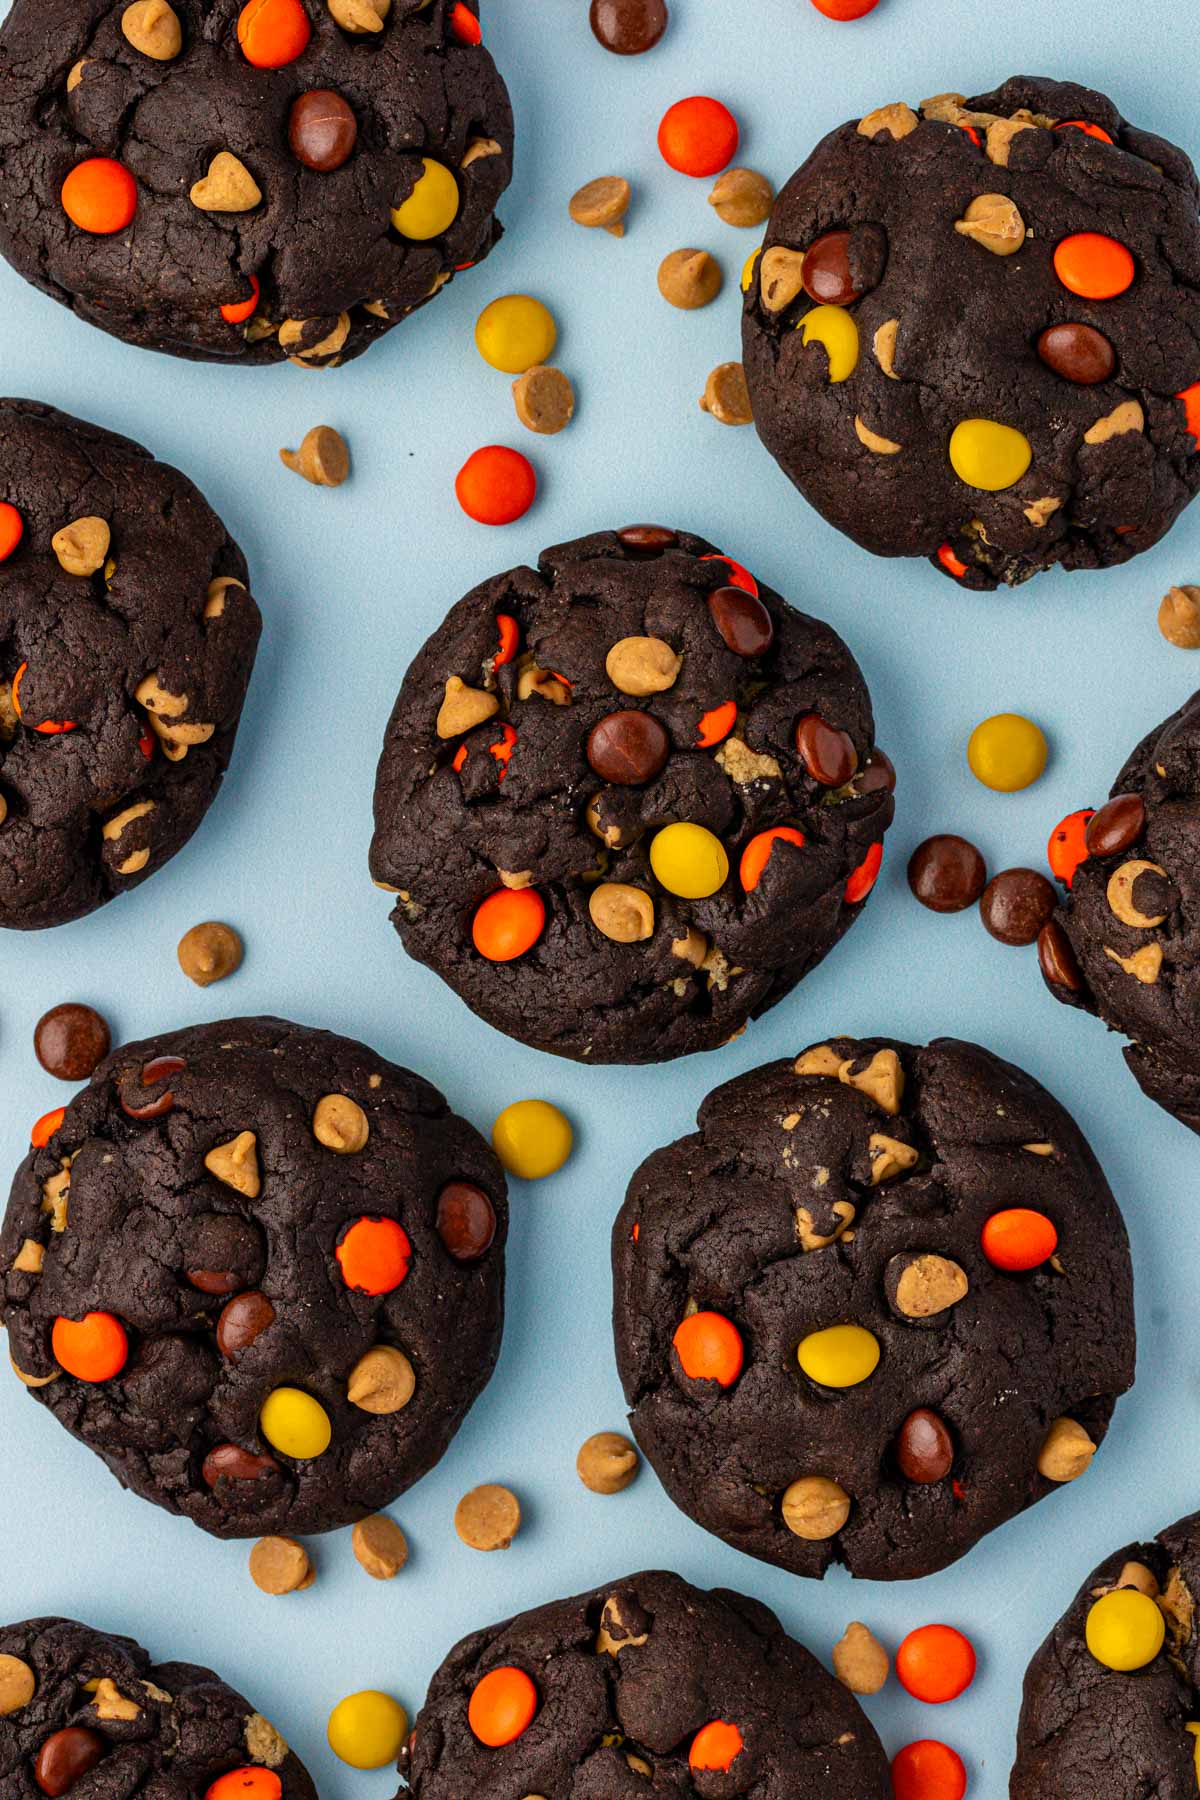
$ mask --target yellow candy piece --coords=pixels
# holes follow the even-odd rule
[[[554,319],[548,309],[538,300],[528,295],[514,294],[501,297],[489,304],[479,316],[475,330],[475,341],[480,354],[492,368],[519,376],[532,367],[547,362],[555,347],[557,335]]]
[[[741,289],[743,293],[748,292],[753,280],[755,269],[761,253],[761,248],[752,251],[744,265],[741,276]]]
[[[1033,452],[1028,439],[1015,428],[987,419],[975,418],[961,421],[952,434],[949,447],[949,457],[955,472],[964,483],[974,488],[992,492],[1003,491],[1021,480],[1032,462]]]
[[[881,1355],[879,1342],[869,1330],[855,1325],[838,1325],[812,1333],[801,1341],[797,1353],[800,1369],[814,1381],[831,1388],[847,1388],[861,1384],[874,1373]]]
[[[1044,734],[1033,721],[1013,713],[1001,713],[984,720],[972,731],[967,750],[967,759],[972,772],[981,783],[994,791],[1013,792],[1024,789],[1040,778],[1046,766],[1049,750]]]
[[[512,1103],[501,1112],[492,1127],[492,1145],[507,1173],[525,1180],[537,1180],[553,1174],[565,1163],[573,1147],[573,1132],[569,1120],[555,1105],[541,1099],[527,1099]]]
[[[1088,1649],[1097,1662],[1109,1669],[1122,1672],[1137,1671],[1152,1662],[1162,1648],[1165,1637],[1165,1626],[1162,1612],[1154,1601],[1136,1589],[1122,1588],[1103,1596],[1092,1607],[1087,1618],[1085,1632]]]
[[[376,1769],[396,1762],[408,1733],[408,1718],[404,1708],[390,1696],[378,1690],[364,1690],[343,1698],[333,1710],[328,1721],[327,1735],[330,1746],[339,1759],[355,1769]]]
[[[719,839],[704,827],[686,822],[676,822],[661,829],[653,839],[650,849],[650,861],[654,876],[667,891],[680,897],[695,899],[710,897],[723,886],[729,874],[728,856]]]
[[[830,383],[844,382],[854,371],[859,359],[859,332],[854,318],[845,308],[834,305],[817,305],[798,322],[805,346],[814,341],[823,345],[827,351]]]
[[[1198,1791],[1200,1791],[1200,1722],[1191,1722],[1186,1725],[1186,1730],[1194,1737],[1194,1765],[1197,1782]]]
[[[261,1409],[259,1423],[263,1436],[280,1453],[295,1460],[310,1460],[323,1454],[330,1445],[332,1430],[328,1414],[317,1400],[301,1389],[285,1386],[276,1389],[268,1396]]]
[[[411,194],[400,206],[391,209],[391,221],[396,231],[409,240],[426,241],[446,231],[458,214],[460,202],[457,183],[451,171],[442,164],[426,156],[423,160],[424,173],[418,179]]]

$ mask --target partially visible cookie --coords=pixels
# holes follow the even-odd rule
[[[833,1562],[871,1579],[917,1578],[944,1567],[1018,1512],[1085,1472],[1134,1373],[1132,1274],[1126,1230],[1104,1176],[1073,1120],[1031,1077],[977,1046],[943,1038],[924,1048],[882,1039],[834,1039],[725,1083],[701,1104],[698,1132],[654,1153],[635,1174],[613,1230],[614,1324],[619,1368],[637,1441],[682,1511],[736,1548],[800,1575],[821,1576]]]
[[[274,1726],[212,1671],[185,1663],[156,1664],[137,1642],[68,1619],[48,1617],[0,1627],[0,1789],[8,1800],[86,1792],[88,1800],[125,1800],[136,1794],[163,1800],[316,1800],[316,1790],[308,1773]]]
[[[435,1674],[401,1765],[414,1800],[534,1800],[534,1796],[578,1796],[583,1800],[640,1800],[644,1796],[705,1796],[712,1800],[885,1800],[891,1793],[887,1762],[874,1730],[851,1693],[824,1670],[761,1603],[726,1590],[702,1592],[672,1573],[648,1572],[617,1580],[575,1598],[554,1602],[473,1634],[455,1647]]]

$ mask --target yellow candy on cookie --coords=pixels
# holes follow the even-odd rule
[[[827,352],[830,384],[843,383],[854,371],[859,361],[859,334],[857,325],[851,313],[842,306],[828,304],[815,306],[797,322],[805,345],[814,342],[822,344]]]
[[[259,1423],[263,1436],[280,1453],[295,1460],[309,1460],[320,1456],[328,1449],[332,1435],[331,1423],[325,1409],[313,1396],[295,1387],[281,1386],[269,1394],[261,1410]]]
[[[949,447],[949,457],[955,472],[966,485],[984,491],[998,492],[1009,488],[1019,482],[1030,466],[1033,456],[1032,446],[1022,433],[1014,428],[998,422],[981,418],[972,418],[959,423],[952,434]]]
[[[427,241],[446,231],[457,216],[460,204],[458,185],[453,173],[442,164],[428,157],[423,157],[423,170],[410,195],[398,206],[391,209],[391,222],[401,236],[414,241]]]
[[[696,899],[709,897],[722,887],[729,875],[729,860],[724,847],[716,836],[706,828],[689,822],[675,822],[661,829],[653,839],[650,849],[650,862],[655,877],[668,892],[683,898]]]
[[[1162,1612],[1153,1599],[1134,1588],[1120,1588],[1101,1597],[1092,1607],[1087,1618],[1085,1632],[1087,1647],[1097,1662],[1114,1671],[1131,1672],[1144,1668],[1157,1656],[1165,1640],[1165,1624]]]
[[[868,1329],[851,1324],[843,1324],[810,1333],[799,1344],[797,1356],[801,1369],[812,1380],[826,1387],[841,1389],[859,1385],[871,1376],[878,1365],[881,1353],[878,1341]]]

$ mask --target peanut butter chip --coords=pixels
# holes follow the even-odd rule
[[[207,590],[203,616],[207,621],[224,615],[226,607],[229,589],[237,589],[245,592],[245,584],[233,577],[221,576],[211,581]]]
[[[563,372],[550,365],[535,365],[516,379],[513,384],[514,405],[519,421],[528,429],[540,435],[556,435],[570,423],[574,413],[575,397],[571,382]]]
[[[1060,1417],[1053,1422],[1043,1443],[1037,1462],[1038,1472],[1047,1480],[1061,1484],[1074,1481],[1087,1470],[1098,1448],[1080,1423],[1069,1417]]]
[[[881,369],[888,378],[894,380],[901,379],[895,369],[895,356],[900,321],[893,319],[884,322],[876,331],[873,338],[873,348],[876,359]]]
[[[672,940],[671,951],[673,956],[698,969],[703,965],[708,954],[708,943],[706,937],[694,927],[688,926],[683,937]]]
[[[1200,648],[1200,586],[1171,586],[1161,603],[1158,612],[1158,624],[1160,632],[1167,641],[1180,648],[1191,649]]]
[[[719,175],[709,196],[709,202],[723,222],[735,227],[748,228],[762,224],[769,216],[775,198],[773,184],[760,172],[747,168],[737,167],[728,169]]]
[[[874,138],[884,130],[895,140],[899,141],[917,129],[919,122],[918,117],[908,105],[903,103],[891,103],[875,109],[861,119],[857,128],[858,133],[869,138]]]
[[[207,174],[191,187],[190,196],[192,203],[201,210],[218,213],[241,213],[251,211],[262,201],[262,192],[247,168],[238,158],[228,151],[221,151],[211,161]]]
[[[1110,947],[1105,946],[1105,955],[1126,973],[1144,985],[1154,985],[1159,978],[1163,959],[1162,947],[1157,944],[1142,947],[1129,957],[1123,957]]]
[[[1062,501],[1059,497],[1047,496],[1033,501],[1022,509],[1027,520],[1037,528],[1043,528],[1054,513],[1061,508]]]
[[[832,1659],[834,1672],[840,1682],[856,1695],[872,1695],[880,1691],[888,1678],[890,1663],[888,1653],[865,1625],[856,1621],[849,1624],[843,1636],[833,1648]]]
[[[13,1271],[34,1274],[41,1274],[44,1265],[45,1247],[35,1240],[27,1237],[23,1241],[21,1248],[14,1259],[12,1265]]]
[[[851,1498],[838,1483],[824,1476],[806,1476],[792,1483],[783,1494],[781,1504],[783,1522],[793,1534],[806,1541],[819,1542],[828,1540],[837,1534],[847,1522],[851,1508]]]
[[[262,1715],[256,1712],[247,1718],[244,1730],[244,1740],[252,1762],[271,1768],[278,1768],[288,1757],[288,1745],[276,1728]]]
[[[73,93],[82,81],[84,69],[88,60],[84,58],[77,61],[69,71],[66,83],[66,90],[68,94]]]
[[[59,1377],[61,1371],[57,1369],[49,1375],[41,1376],[34,1376],[22,1370],[10,1357],[10,1364],[14,1373],[19,1381],[25,1386],[32,1389],[40,1388],[48,1385]]]
[[[251,1199],[257,1198],[261,1190],[261,1181],[257,1153],[255,1134],[246,1129],[232,1139],[213,1147],[204,1158],[205,1167],[222,1182]]]
[[[569,215],[574,222],[587,228],[601,228],[616,236],[624,235],[624,219],[630,204],[632,191],[629,181],[622,177],[604,176],[592,180],[576,191],[569,203]]]
[[[1158,1580],[1148,1566],[1136,1561],[1127,1561],[1123,1566],[1114,1585],[1115,1589],[1132,1588],[1150,1598],[1157,1598],[1160,1591]]]
[[[597,1654],[608,1654],[616,1658],[626,1649],[640,1647],[649,1640],[652,1620],[634,1600],[620,1594],[613,1594],[604,1603],[595,1647]]]
[[[393,1346],[377,1345],[365,1353],[352,1370],[347,1386],[347,1398],[351,1404],[370,1414],[384,1416],[400,1411],[409,1403],[415,1390],[415,1374],[409,1358]]]
[[[408,1557],[408,1546],[404,1533],[396,1522],[386,1514],[376,1514],[355,1524],[352,1531],[352,1546],[355,1557],[366,1573],[375,1580],[392,1580],[406,1564]]]
[[[336,357],[347,339],[350,328],[350,318],[347,312],[338,315],[331,329],[316,341],[300,349],[310,324],[309,320],[287,319],[278,328],[278,341],[283,349],[296,352],[289,358],[295,365],[303,367],[327,367],[336,365]]]
[[[589,913],[593,923],[603,936],[617,943],[633,943],[653,937],[655,914],[653,898],[644,891],[628,884],[604,882],[595,887],[589,897]]]
[[[1159,865],[1143,859],[1132,859],[1121,864],[1109,879],[1106,891],[1107,902],[1111,911],[1121,922],[1135,929],[1152,929],[1164,923],[1166,915],[1162,913],[1151,915],[1141,912],[1134,903],[1133,894],[1136,881],[1141,874],[1151,873],[1166,877],[1166,871]]]
[[[682,310],[696,310],[708,305],[717,297],[723,284],[723,276],[719,263],[706,251],[694,248],[685,248],[671,252],[663,259],[658,272],[658,286],[662,297],[675,307]]]
[[[881,1133],[872,1133],[869,1139],[868,1152],[871,1165],[871,1175],[872,1185],[883,1183],[912,1168],[919,1159],[919,1153],[914,1147]]]
[[[747,425],[753,422],[753,412],[743,364],[731,361],[720,364],[709,373],[699,407],[720,423],[729,426]]]
[[[243,959],[243,946],[239,935],[228,925],[213,920],[191,927],[181,939],[177,947],[177,957],[182,972],[197,985],[205,987],[226,978],[237,970]]]
[[[137,1703],[121,1693],[110,1678],[100,1678],[96,1683],[92,1698],[92,1705],[99,1719],[107,1721],[131,1721],[139,1716],[142,1709]]]
[[[774,313],[782,312],[795,300],[802,290],[804,254],[781,244],[763,251],[758,261],[758,273],[762,302],[767,311]]]
[[[877,455],[893,455],[899,453],[903,447],[898,442],[889,439],[874,431],[865,424],[860,415],[856,415],[854,421],[855,432],[863,446]]]
[[[802,1248],[806,1253],[827,1247],[844,1235],[856,1217],[856,1209],[852,1203],[843,1200],[833,1202],[830,1210],[839,1222],[831,1233],[823,1234],[817,1231],[811,1210],[803,1205],[795,1209],[796,1230]],[[798,1122],[798,1115],[794,1115],[795,1122]]]
[[[892,1116],[899,1114],[905,1083],[905,1075],[897,1053],[891,1049],[883,1049],[874,1053],[866,1068],[859,1070],[855,1066],[858,1059],[849,1059],[842,1063],[838,1070],[839,1079],[844,1083],[868,1095],[882,1111]]]
[[[36,1681],[32,1668],[21,1659],[11,1654],[1,1654],[0,1659],[0,1718],[18,1711],[27,1705],[36,1691]]]
[[[968,1276],[957,1263],[940,1255],[926,1254],[918,1257],[901,1272],[896,1291],[896,1308],[903,1316],[911,1318],[927,1318],[935,1316],[958,1304],[967,1294],[969,1287]]]
[[[465,170],[472,166],[475,162],[487,159],[501,154],[502,146],[493,138],[473,138],[468,144],[460,162],[460,167]],[[387,310],[381,310],[378,315],[387,318]],[[379,307],[381,303],[374,303],[367,310]]]
[[[455,1529],[462,1542],[472,1549],[488,1552],[508,1548],[520,1527],[521,1513],[519,1502],[511,1491],[500,1485],[486,1484],[472,1490],[459,1501],[454,1517]]]
[[[344,29],[354,34],[377,33],[381,30],[390,10],[391,0],[328,0],[328,9],[335,22]]]
[[[997,166],[1005,167],[1009,165],[1012,140],[1021,131],[1037,128],[1029,121],[1014,118],[1010,119],[996,119],[986,127],[986,155]]]
[[[1025,222],[1014,202],[1007,195],[988,193],[974,197],[967,207],[962,218],[955,222],[955,232],[971,239],[989,252],[1001,256],[1011,256],[1023,246],[1026,236]]]
[[[683,659],[661,638],[633,636],[621,639],[610,648],[605,661],[606,673],[613,686],[623,693],[640,697],[668,690],[676,682]]]
[[[844,1061],[829,1045],[813,1046],[802,1054],[793,1065],[795,1075],[801,1076],[838,1077]]]
[[[170,61],[178,56],[182,48],[182,31],[179,18],[166,0],[134,0],[134,4],[127,6],[121,17],[121,30],[132,48],[156,61]]]
[[[86,515],[59,529],[52,538],[52,547],[60,565],[67,574],[84,577],[90,576],[102,568],[108,555],[111,538],[109,525],[102,518]]]
[[[315,1579],[315,1571],[303,1546],[293,1538],[284,1536],[269,1536],[261,1539],[253,1546],[249,1556],[249,1572],[256,1586],[266,1594],[280,1596],[310,1587]]]
[[[1140,433],[1144,431],[1145,417],[1143,408],[1138,400],[1128,400],[1119,404],[1112,412],[1096,421],[1084,434],[1084,442],[1091,445],[1097,445],[1129,433]]]
[[[346,480],[350,471],[349,451],[344,439],[335,429],[327,425],[320,425],[309,429],[302,440],[299,451],[281,449],[278,454],[285,466],[313,485],[331,487],[341,486]]]
[[[614,1432],[601,1432],[587,1439],[578,1452],[576,1467],[581,1483],[592,1492],[603,1495],[614,1495],[625,1490],[637,1476],[639,1465],[638,1452],[628,1438]]]
[[[569,706],[572,702],[571,689],[560,679],[551,672],[538,667],[531,655],[525,655],[520,661],[517,685],[517,700],[524,701],[534,696],[558,706]]]
[[[451,676],[445,683],[444,697],[437,717],[436,728],[438,737],[444,740],[463,735],[499,712],[500,702],[495,694],[469,687],[457,676]]]
[[[320,1144],[340,1154],[356,1154],[365,1147],[369,1136],[369,1122],[363,1109],[351,1098],[345,1094],[333,1093],[322,1097],[315,1107],[312,1122],[313,1135]]]

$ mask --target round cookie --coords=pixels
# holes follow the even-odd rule
[[[0,926],[35,929],[77,918],[148,878],[186,843],[215,797],[231,755],[261,628],[242,553],[190,480],[134,443],[32,401],[0,399],[0,465],[7,471],[0,520]]]
[[[829,522],[878,555],[924,555],[964,586],[980,589],[1018,583],[1051,566],[1088,570],[1122,563],[1159,540],[1200,487],[1200,378],[1195,293],[1200,271],[1196,175],[1182,151],[1125,121],[1107,97],[1072,83],[1018,76],[982,97],[943,94],[915,109],[899,101],[830,132],[780,193],[746,294],[743,358],[759,434],[790,479]]]
[[[1200,1514],[1180,1520],[1150,1543],[1129,1545],[1096,1568],[1028,1666],[1018,1731],[1017,1757],[1010,1779],[1010,1800],[1087,1800],[1110,1793],[1154,1795],[1154,1800],[1194,1800],[1200,1780],[1200,1648],[1194,1616],[1194,1597],[1200,1590]]]
[[[536,1047],[596,1063],[659,1061],[720,1045],[788,993],[848,929],[875,881],[893,808],[894,771],[875,745],[869,694],[849,650],[829,627],[800,613],[700,538],[660,527],[637,527],[585,537],[482,584],[456,605],[410,666],[388,726],[376,784],[371,874],[399,898],[392,918],[409,953],[429,965],[488,1023]]]
[[[496,1364],[502,1328],[506,1188],[498,1162],[478,1134],[425,1081],[343,1037],[271,1018],[199,1026],[115,1050],[16,1174],[0,1239],[0,1303],[14,1366],[35,1396],[137,1493],[225,1538],[325,1531],[379,1511],[437,1463]]]
[[[699,1591],[673,1573],[649,1572],[609,1583],[592,1592],[544,1606],[469,1636],[457,1645],[435,1674],[401,1766],[415,1800],[509,1800],[566,1794],[632,1800],[647,1794],[779,1800],[883,1800],[892,1793],[887,1763],[876,1733],[852,1695],[791,1638],[763,1604],[727,1590]]]
[[[1073,870],[1058,911],[1039,937],[1039,959],[1044,980],[1056,999],[1088,1010],[1133,1041],[1124,1050],[1126,1062],[1145,1093],[1192,1131],[1200,1131],[1200,1051],[1194,1030],[1193,973],[1200,952],[1200,692],[1142,741],[1117,775],[1109,802],[1087,822],[1087,855]]]
[[[210,1670],[178,1661],[157,1665],[137,1642],[65,1618],[45,1617],[0,1627],[0,1786],[8,1800],[87,1789],[88,1800],[123,1800],[136,1792],[161,1800],[230,1800],[241,1794],[256,1800],[317,1800],[312,1778],[273,1725]]]
[[[501,234],[494,210],[512,175],[513,121],[506,89],[481,39],[475,0],[114,0],[81,0],[49,10],[37,0],[15,0],[0,36],[0,250],[22,275],[90,322],[135,345],[193,358],[261,364],[290,359],[310,368],[334,366],[358,355],[464,269],[485,258]]]
[[[1132,1274],[1126,1230],[1102,1172],[1071,1118],[1032,1078],[978,1047],[944,1038],[924,1048],[883,1040],[835,1039],[741,1076],[712,1092],[700,1108],[698,1133],[654,1153],[635,1174],[613,1230],[614,1324],[619,1368],[636,1439],[681,1509],[734,1547],[800,1575],[820,1577],[833,1562],[871,1579],[917,1578],[950,1564],[984,1535],[1086,1468],[1135,1372]]]

